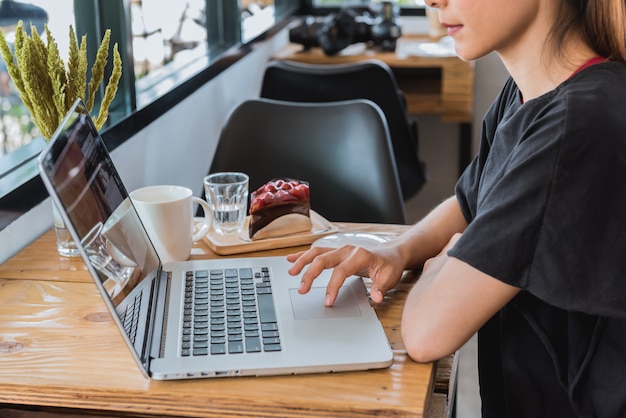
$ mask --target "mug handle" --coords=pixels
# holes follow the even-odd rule
[[[203,209],[204,215],[202,225],[200,229],[192,236],[192,241],[198,241],[204,237],[209,231],[212,225],[213,219],[213,215],[211,209],[206,201],[198,197],[192,196],[193,202],[198,203]]]

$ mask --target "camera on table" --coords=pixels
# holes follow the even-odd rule
[[[396,23],[397,13],[394,4],[390,1],[384,1],[379,13],[373,15],[368,12],[360,14],[351,9],[343,9],[337,13],[332,13],[322,18],[308,17],[299,25],[289,30],[289,41],[301,44],[307,49],[317,46],[321,47],[326,55],[335,55],[349,45],[362,42],[370,43],[384,51],[389,52],[395,51],[397,40],[401,35],[401,27]]]

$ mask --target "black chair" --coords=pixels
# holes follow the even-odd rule
[[[249,175],[251,192],[270,180],[283,177],[304,180],[310,183],[312,209],[330,221],[407,224],[402,196],[385,120],[381,111],[372,101],[362,100],[322,103],[294,103],[261,98],[244,101],[232,111],[222,129],[214,157],[209,172],[230,171],[242,171]]]
[[[283,60],[269,62],[264,73],[260,96],[273,99],[300,102],[319,102],[356,99],[362,98],[371,100],[381,108],[386,118],[393,148],[404,200],[411,198],[420,190],[427,180],[426,167],[419,157],[417,121],[408,115],[405,95],[398,87],[395,77],[388,65],[378,60],[368,60],[345,64],[309,64]]]

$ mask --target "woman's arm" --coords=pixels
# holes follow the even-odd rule
[[[425,263],[422,275],[409,294],[404,308],[402,320],[402,336],[407,352],[412,359],[419,362],[427,362],[436,360],[452,353],[457,350],[486,322],[519,292],[519,288],[504,283],[486,274],[455,258],[447,256],[447,252],[454,244],[460,234],[453,238],[437,257],[432,258]]]

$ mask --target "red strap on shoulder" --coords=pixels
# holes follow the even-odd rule
[[[607,61],[607,59],[603,57],[599,56],[597,56],[588,60],[570,75],[570,78],[581,71],[590,66],[596,64],[601,63]]]

